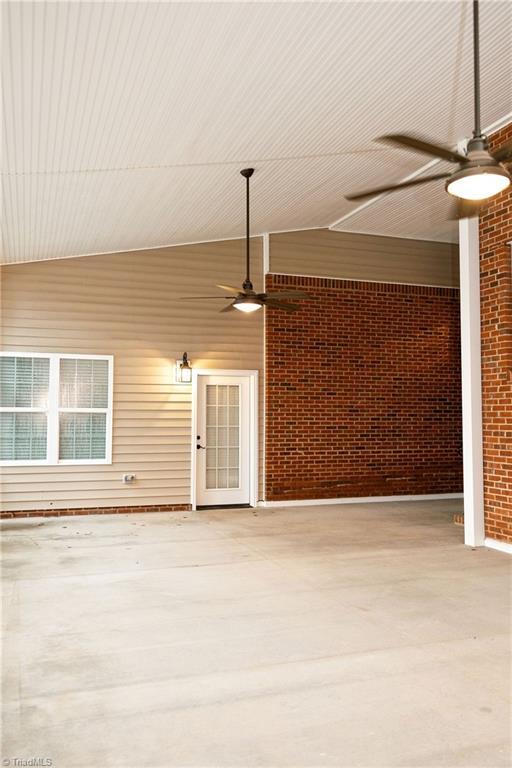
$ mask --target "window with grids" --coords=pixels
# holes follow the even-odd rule
[[[109,377],[109,365],[107,359],[65,358],[60,360],[59,386],[59,460],[67,460],[106,459]]]
[[[0,459],[10,461],[46,461],[47,451],[49,380],[49,358],[18,356],[13,355],[0,357]]]
[[[207,438],[206,461],[206,488],[210,490],[214,489],[235,488],[240,487],[240,411],[239,407],[240,391],[239,385],[224,385],[206,384],[206,434]]]
[[[33,356],[17,353],[3,353],[0,357],[0,380],[1,384],[0,421],[1,438],[0,459],[3,463],[109,463],[111,459],[112,389],[113,357],[101,356],[41,355]]]

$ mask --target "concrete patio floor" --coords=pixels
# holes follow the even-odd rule
[[[510,560],[504,553],[463,547],[463,530],[451,522],[460,500],[302,507],[13,520],[3,521],[4,631],[4,760],[50,758],[55,768],[229,767],[374,766],[508,766],[510,762]]]

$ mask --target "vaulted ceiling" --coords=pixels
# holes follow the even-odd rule
[[[243,234],[243,181],[237,171],[250,164],[257,168],[253,181],[253,233],[333,225],[342,230],[441,240],[456,239],[456,225],[446,220],[448,201],[440,183],[385,197],[363,207],[342,197],[347,191],[402,178],[425,165],[427,157],[373,143],[373,137],[390,131],[411,131],[452,146],[472,132],[471,2],[400,2],[275,3],[3,2],[3,159],[4,239],[3,262],[26,261],[236,237]],[[512,2],[481,2],[483,125],[488,127],[502,122],[512,110]]]

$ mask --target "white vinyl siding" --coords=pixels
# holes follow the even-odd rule
[[[28,466],[18,463],[2,469],[1,504],[4,511],[179,504],[190,503],[191,386],[174,383],[174,363],[187,351],[193,368],[232,369],[257,369],[263,374],[263,312],[245,318],[219,312],[225,301],[181,301],[181,297],[217,294],[216,282],[239,285],[244,272],[245,244],[242,239],[199,245],[12,265],[2,268],[2,341],[4,350],[52,352],[72,358],[114,355],[112,461],[62,460],[55,466]],[[254,237],[251,252],[253,281],[257,290],[263,290],[261,240]],[[125,472],[137,475],[134,483],[122,483]],[[261,396],[264,377],[260,375]]]
[[[458,262],[458,245],[447,243],[317,229],[270,234],[270,273],[276,273],[391,283],[457,287],[459,283]]]
[[[35,353],[5,352],[0,354],[0,463],[6,466],[73,463],[111,463],[112,391],[112,374],[113,360],[111,356],[81,356]]]

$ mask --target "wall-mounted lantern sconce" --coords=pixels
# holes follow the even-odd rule
[[[183,354],[182,360],[176,360],[175,379],[176,383],[189,384],[192,380],[192,369],[190,364],[188,360],[187,354],[185,351]]]

